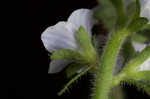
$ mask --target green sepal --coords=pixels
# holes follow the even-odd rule
[[[136,0],[136,7],[135,12],[131,17],[131,18],[130,22],[135,21],[138,17],[139,19],[140,15],[141,10],[140,1],[139,0]]]
[[[77,38],[80,44],[82,50],[84,54],[85,58],[88,63],[92,63],[96,61],[97,61],[97,53],[94,47],[93,47],[91,39],[89,34],[85,29],[83,26],[80,26],[79,30],[77,31],[78,35],[77,33]]]
[[[148,41],[150,39],[148,37],[138,33],[136,33],[132,36],[132,40],[139,43],[144,43]]]
[[[150,58],[150,46],[147,46],[141,53],[137,54],[137,56],[133,59],[132,59],[125,65],[124,72],[126,72],[128,75],[128,73],[132,73],[137,72],[136,68],[140,66],[142,64],[149,58]]]
[[[116,11],[116,19],[117,17],[116,24],[116,28],[117,30],[123,28],[124,25],[125,27],[125,24],[127,21],[126,22],[127,18],[125,11],[125,8],[123,2],[123,0],[110,0],[114,7]]]
[[[134,79],[135,80],[150,80],[150,71],[141,71],[133,73],[130,77]]]
[[[150,24],[146,24],[141,30],[141,31],[144,30],[150,30]]]
[[[140,0],[136,0],[136,10],[134,18],[135,16],[135,18],[140,16],[141,9]]]
[[[133,19],[133,21],[131,21],[131,23],[127,26],[127,30],[131,32],[136,32],[143,28],[148,22],[148,19],[143,17],[138,17],[140,18]]]
[[[94,17],[98,20],[102,21],[103,22],[105,27],[110,31],[115,27],[116,17],[116,12],[114,7],[110,1],[111,0],[96,0],[98,1],[100,6],[98,6],[100,7],[96,9],[94,13]]]
[[[141,30],[136,33],[136,34],[140,35],[145,38],[146,41],[144,42],[149,42],[150,40],[150,24],[146,24]]]
[[[133,1],[131,2],[127,5],[126,3],[126,13],[129,20],[134,14],[136,10],[136,1]],[[126,2],[126,1],[125,0],[125,2]]]
[[[63,49],[61,50],[56,50],[51,56],[51,60],[67,60],[79,62],[84,62],[84,58],[83,55],[82,55],[78,52],[73,50],[67,49]]]

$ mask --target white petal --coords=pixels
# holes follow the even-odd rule
[[[132,44],[135,50],[135,51],[140,52],[147,46],[146,44],[138,43],[133,41]]]
[[[90,37],[92,35],[91,30],[93,26],[96,22],[96,20],[94,20],[93,15],[93,11],[88,9],[79,9],[75,11],[70,15],[69,19],[68,17],[68,22],[70,22],[75,25],[76,25],[77,29],[82,25],[90,34]]]
[[[48,28],[42,33],[41,38],[46,49],[50,52],[52,52],[59,49],[76,49],[78,45],[77,46],[76,35],[76,28],[73,24],[66,22],[60,22],[58,23],[54,26],[52,26]]]
[[[141,6],[141,12],[140,16],[143,17],[149,18],[148,19],[150,24],[150,0],[140,0]]]
[[[49,70],[48,73],[55,73],[59,72],[63,69],[70,63],[72,63],[70,61],[56,60],[54,62],[53,60],[50,64]]]
[[[137,68],[137,70],[144,71],[150,70],[150,58],[146,60],[141,66]]]
[[[144,4],[145,6],[148,0],[140,0],[141,7],[144,7]]]

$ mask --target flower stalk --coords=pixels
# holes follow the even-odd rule
[[[104,50],[103,57],[102,55],[101,63],[100,67],[99,72],[97,75],[96,87],[93,99],[108,99],[108,94],[110,90],[112,87],[113,80],[113,76],[114,66],[116,62],[118,54],[122,44],[126,38],[129,34],[126,29],[124,29],[119,32],[115,32],[117,33],[112,34],[112,36],[110,36],[110,38],[107,44],[105,49]]]

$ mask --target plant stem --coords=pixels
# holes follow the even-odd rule
[[[111,35],[104,50],[103,55],[101,59],[101,63],[98,74],[97,73],[96,86],[95,92],[93,98],[94,99],[108,99],[108,95],[110,90],[112,87],[113,81],[112,83],[113,79],[113,76],[114,66],[116,62],[118,53],[122,44],[125,39],[129,34],[126,29],[124,29]]]

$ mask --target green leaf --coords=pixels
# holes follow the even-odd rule
[[[131,3],[127,4],[126,5],[126,12],[128,19],[132,18],[130,17],[133,16],[136,10],[136,1],[127,1]],[[127,2],[126,0],[125,3]]]
[[[141,31],[147,29],[145,30],[150,30],[150,24],[146,24],[141,30]]]
[[[125,71],[127,75],[131,74],[138,71],[135,69],[140,66],[142,64],[149,58],[150,58],[150,46],[147,47],[133,59],[129,61],[126,65],[124,69],[124,73]]]
[[[67,49],[61,49],[63,50],[58,50],[54,52],[51,56],[51,59],[54,60],[67,60],[79,62],[84,62],[84,58],[83,55],[80,54],[80,53],[73,50]]]
[[[98,20],[102,21],[103,22],[105,27],[110,31],[115,27],[116,17],[116,12],[114,7],[110,1],[111,0],[98,0],[100,7],[99,5],[99,9],[98,7],[94,13],[95,18]]]
[[[88,61],[86,62],[92,63],[90,62],[95,62],[97,59],[97,53],[94,47],[93,47],[91,39],[88,32],[86,31],[84,27],[80,26],[80,27],[77,33],[78,33],[77,38],[80,43],[80,45],[84,53],[84,56],[87,58],[84,58]]]
[[[150,71],[138,71],[140,72],[136,72],[132,75],[133,77],[133,79],[138,80],[150,80]]]
[[[140,2],[139,0],[136,0],[136,2],[135,3],[133,2],[133,5],[130,5],[134,7],[135,6],[135,9],[131,7],[129,8],[129,11],[130,13],[126,13],[131,15],[129,15],[129,18],[128,18],[128,25],[129,27],[132,26],[133,23],[133,25],[136,24],[137,21],[136,21],[137,19],[139,20],[140,17],[140,11],[141,11]],[[130,9],[131,9],[131,12],[130,12]],[[132,10],[132,9],[134,9]],[[131,3],[132,4],[132,3]],[[128,10],[128,9],[127,9]],[[128,12],[128,11],[127,11]],[[132,31],[131,32],[132,32]]]
[[[136,9],[135,18],[136,16],[139,17],[140,15],[141,10],[140,1],[139,0],[136,0]]]
[[[137,20],[136,19],[140,17],[141,8],[140,3],[140,1],[138,0],[136,0],[136,6],[135,13],[134,13],[132,17],[131,15],[131,21],[130,22]]]
[[[148,19],[144,18],[140,17],[142,18],[137,18],[132,21],[127,27],[128,31],[132,32],[136,32],[143,28],[148,22]]]
[[[142,36],[146,38],[147,40],[144,42],[150,42],[150,24],[148,24],[144,26],[141,30],[137,32],[137,34]]]
[[[125,8],[122,0],[110,0],[113,5],[115,8],[117,16],[116,29],[120,29],[123,28],[123,27],[127,21],[126,22],[127,17],[125,13]]]
[[[148,41],[148,37],[140,34],[138,33],[137,33],[133,35],[132,38],[133,41],[141,43],[144,43]]]

